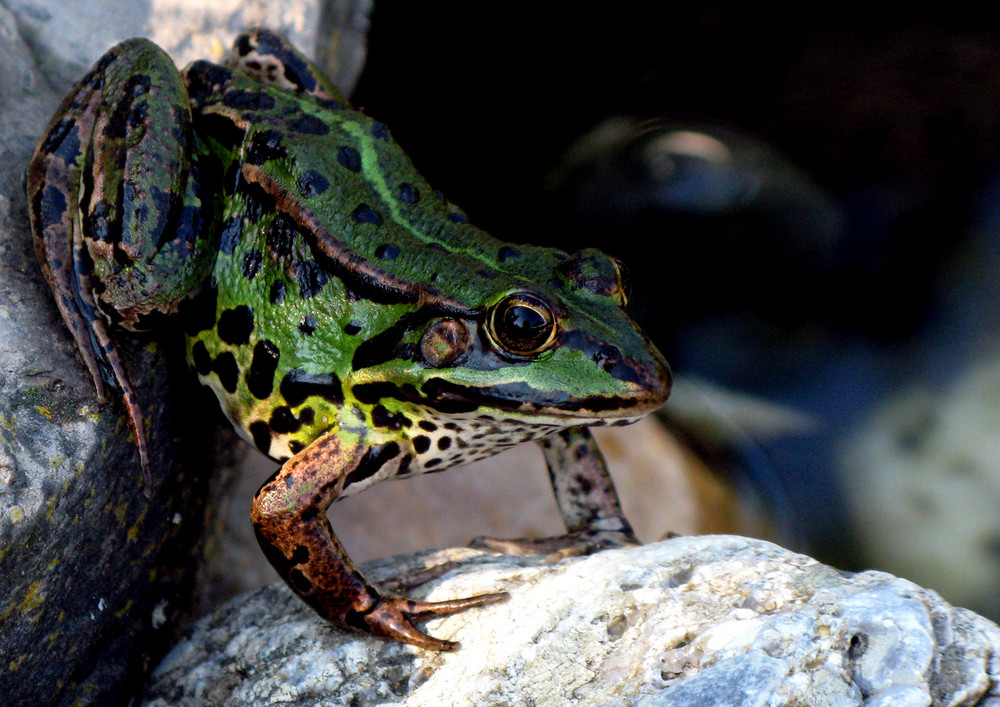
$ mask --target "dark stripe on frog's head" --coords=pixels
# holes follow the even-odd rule
[[[597,396],[586,398],[576,398],[566,392],[556,390],[546,391],[537,389],[524,382],[510,383],[478,387],[466,386],[435,377],[427,380],[420,390],[413,386],[384,382],[356,385],[351,391],[359,401],[370,404],[389,398],[405,401],[446,414],[468,414],[482,408],[525,414],[550,411],[556,414],[562,413],[569,417],[614,417],[614,411],[632,407],[631,403],[611,398]]]
[[[567,419],[580,418],[592,420],[586,424],[596,424],[597,420],[614,420],[626,417],[634,420],[651,412],[664,402],[670,387],[669,381],[661,386],[662,394],[651,390],[638,394],[634,397],[593,395],[580,397],[561,391],[540,390],[525,382],[499,384],[480,388],[442,381],[434,392],[434,397],[445,396],[452,398],[464,396],[495,408],[523,414],[535,414],[543,416],[548,412]]]

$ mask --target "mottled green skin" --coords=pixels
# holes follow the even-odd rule
[[[432,376],[473,387],[524,383],[528,402],[543,403],[557,392],[578,400],[594,397],[649,405],[649,400],[637,400],[662,378],[663,366],[623,311],[613,263],[593,252],[583,259],[592,279],[610,283],[607,294],[594,292],[568,280],[558,269],[567,256],[554,250],[529,246],[510,247],[467,223],[459,210],[437,195],[419,175],[383,125],[354,110],[294,94],[237,74],[229,78],[226,90],[214,92],[195,105],[195,115],[223,117],[246,132],[242,145],[264,143],[280,135],[280,147],[259,149],[262,164],[243,167],[243,182],[224,207],[223,248],[215,265],[219,313],[249,304],[255,325],[245,345],[233,349],[211,329],[196,336],[213,360],[222,351],[233,351],[240,372],[250,371],[255,344],[267,340],[280,352],[273,388],[293,369],[335,374],[349,398],[354,383],[383,380],[419,388]],[[398,338],[398,344],[418,344],[425,322],[444,314],[478,323],[486,309],[507,293],[523,290],[541,293],[562,311],[561,343],[543,357],[510,365],[491,352],[468,357],[445,369],[429,368],[425,361],[395,357],[354,371],[352,364],[359,345],[402,321],[407,314],[425,312]],[[215,388],[232,420],[252,439],[250,424],[270,419],[276,400],[254,396],[241,375],[235,394],[224,390],[213,373],[204,380]],[[314,421],[293,434],[274,434],[268,444],[257,440],[262,450],[279,459],[287,458],[289,441],[296,452],[326,430],[343,406],[311,403]],[[316,294],[301,282],[303,263],[313,262],[316,249],[343,268],[353,283],[332,276]],[[594,353],[606,342],[613,342],[642,385],[617,378],[592,361]],[[330,183],[320,194],[299,184],[304,173]],[[413,414],[412,406],[395,400],[385,404],[390,410]],[[317,322],[307,335],[299,327],[309,316]],[[238,156],[220,151],[227,171]],[[394,259],[378,256],[386,248],[398,249]],[[578,414],[587,419],[602,416],[583,409]],[[584,337],[578,346],[568,342],[578,333]],[[265,104],[251,111],[242,106]]]
[[[226,68],[198,61],[179,75],[160,50],[141,39],[118,45],[74,89],[46,133],[29,170],[28,187],[37,246],[46,276],[100,390],[102,369],[123,395],[141,451],[145,447],[140,411],[106,325],[143,329],[182,309],[191,363],[241,434],[284,465],[257,495],[252,516],[263,550],[288,583],[321,614],[337,623],[437,649],[453,645],[421,634],[411,622],[499,599],[494,595],[432,605],[380,594],[357,574],[322,513],[333,500],[383,479],[445,468],[566,429],[546,458],[574,483],[556,484],[557,494],[580,496],[560,504],[576,538],[591,547],[632,538],[601,460],[581,463],[597,451],[580,425],[635,420],[664,402],[670,374],[660,355],[623,312],[624,289],[618,264],[592,249],[569,256],[556,250],[502,243],[472,225],[422,179],[383,125],[348,107],[322,75],[279,37],[259,30],[238,39]]]

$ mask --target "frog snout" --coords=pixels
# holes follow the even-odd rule
[[[672,386],[672,372],[666,360],[654,349],[647,358],[637,360],[624,357],[618,352],[617,358],[609,356],[601,361],[606,371],[615,378],[633,385],[635,406],[650,410],[656,409],[667,400]]]

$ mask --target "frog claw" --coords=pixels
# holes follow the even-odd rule
[[[363,629],[375,635],[411,644],[426,649],[441,651],[450,651],[458,646],[458,642],[434,638],[415,627],[413,622],[418,622],[459,612],[469,608],[505,601],[510,597],[508,593],[492,593],[465,598],[435,602],[427,602],[411,600],[395,595],[382,596],[371,610],[359,617]]]

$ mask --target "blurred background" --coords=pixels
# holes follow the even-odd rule
[[[632,314],[662,348],[680,380],[660,422],[613,432],[648,440],[629,472],[614,471],[630,514],[646,541],[668,532],[736,532],[765,536],[846,570],[882,568],[936,589],[954,603],[1000,618],[1000,241],[1000,28],[982,12],[783,11],[641,2],[504,2],[378,0],[371,15],[367,60],[351,100],[387,125],[426,177],[480,225],[504,241],[541,243],[570,251],[593,246],[624,260],[632,273]],[[539,460],[504,454],[479,478],[504,492],[471,490],[462,471],[376,488],[333,508],[333,523],[356,559],[457,540],[486,532],[516,534],[500,514],[521,516],[517,530],[542,534],[560,532]],[[616,466],[638,438],[601,437]],[[378,525],[389,526],[385,547],[375,538]],[[451,516],[459,506],[469,515],[467,527]],[[513,473],[529,463],[538,467],[523,478]]]
[[[994,451],[1000,431],[1000,355],[993,343],[1000,325],[998,243],[1000,128],[1000,30],[975,13],[860,11],[762,13],[758,10],[627,1],[615,3],[543,2],[375,2],[366,64],[353,101],[390,125],[419,168],[477,223],[504,240],[539,242],[572,251],[592,245],[624,260],[632,272],[635,316],[661,347],[680,376],[699,378],[812,416],[815,428],[736,444],[750,478],[805,550],[850,569],[876,563],[935,586],[933,552],[940,546],[939,569],[993,577],[983,602],[1000,595],[1000,457]],[[962,554],[969,567],[951,566]]]

